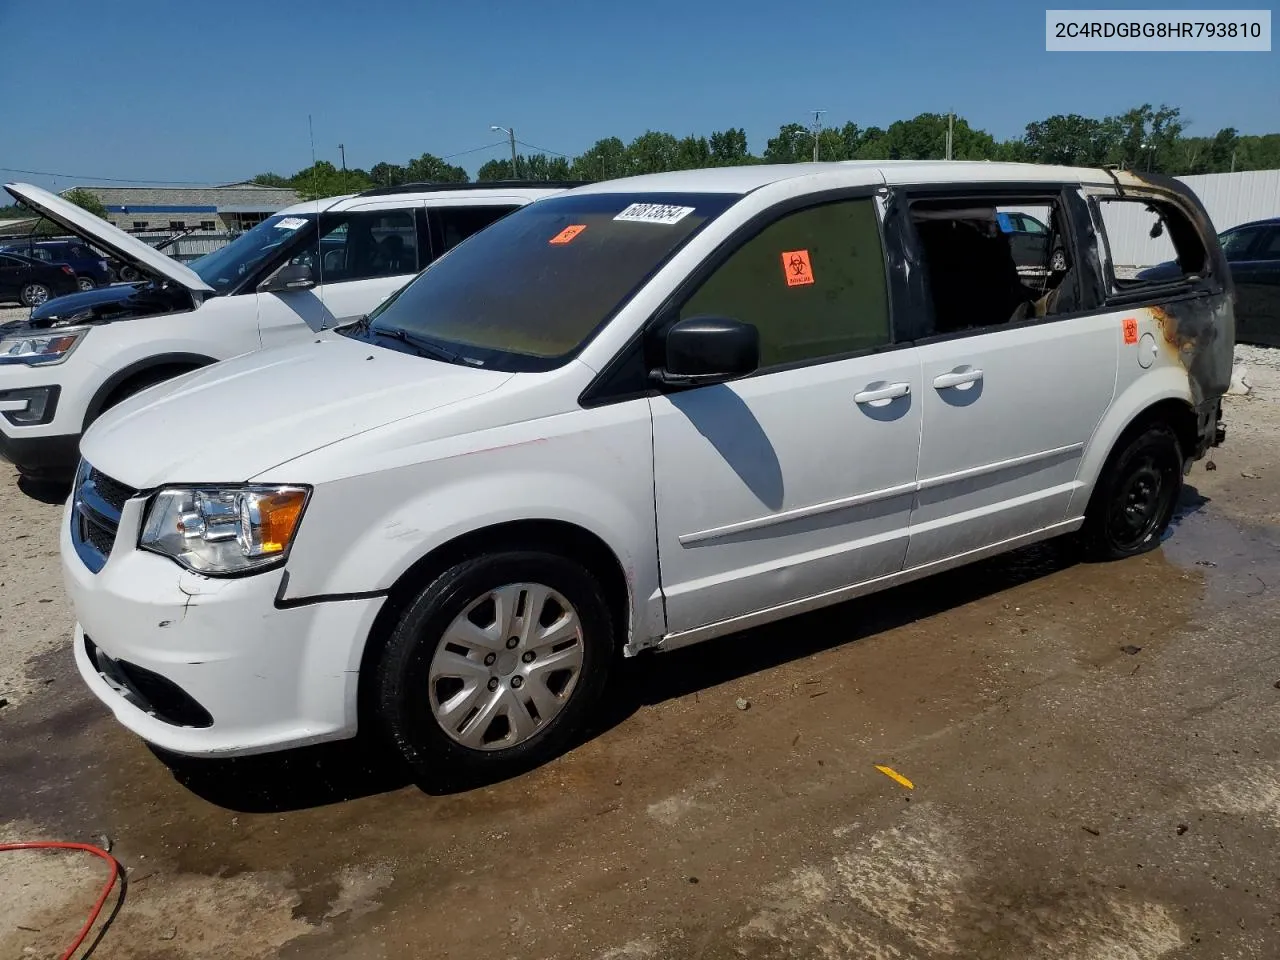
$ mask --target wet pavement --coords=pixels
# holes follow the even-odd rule
[[[1217,469],[1194,468],[1177,525],[1158,552],[1117,564],[1079,564],[1065,545],[1042,545],[882,594],[697,647],[629,662],[596,731],[566,757],[512,781],[449,794],[426,794],[364,745],[341,745],[249,760],[167,764],[121,728],[80,687],[65,644],[39,656],[26,668],[35,692],[0,713],[0,838],[111,839],[131,878],[123,907],[93,956],[101,958],[578,958],[1109,958],[1272,957],[1280,955],[1280,643],[1280,553],[1280,420],[1246,401],[1231,408],[1248,439],[1211,454]],[[0,892],[0,958],[53,955],[71,938],[100,880],[94,866],[29,855],[0,854]],[[888,766],[914,783],[910,790],[875,768]]]

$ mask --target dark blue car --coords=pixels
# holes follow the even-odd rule
[[[0,247],[0,252],[14,253],[50,264],[67,264],[75,274],[79,290],[89,290],[112,283],[115,279],[107,257],[97,253],[81,240],[75,238],[49,239],[31,237],[5,241]]]

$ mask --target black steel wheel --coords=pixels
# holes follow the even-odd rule
[[[1149,424],[1123,438],[1103,471],[1088,508],[1082,533],[1087,554],[1094,559],[1120,559],[1146,552],[1158,546],[1173,517],[1181,490],[1183,475],[1183,453],[1176,432],[1167,424],[1159,422]]]

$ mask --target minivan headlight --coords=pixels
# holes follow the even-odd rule
[[[281,563],[287,555],[310,493],[310,487],[250,485],[246,486],[163,488],[151,498],[139,542],[140,548],[167,556],[194,572],[216,576],[255,572]]]
[[[88,328],[75,329],[61,329],[54,332],[35,334],[23,334],[7,337],[0,341],[0,364],[11,364],[46,365],[59,363],[65,360],[88,332]]]

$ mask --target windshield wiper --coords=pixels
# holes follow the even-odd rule
[[[455,364],[467,362],[462,356],[432,341],[417,336],[400,328],[371,329],[376,335],[398,340],[412,347],[423,355]]]
[[[368,331],[370,324],[370,319],[368,313],[361,316],[356,320],[342,326],[334,328],[335,331],[345,336],[357,336],[362,335]]]

